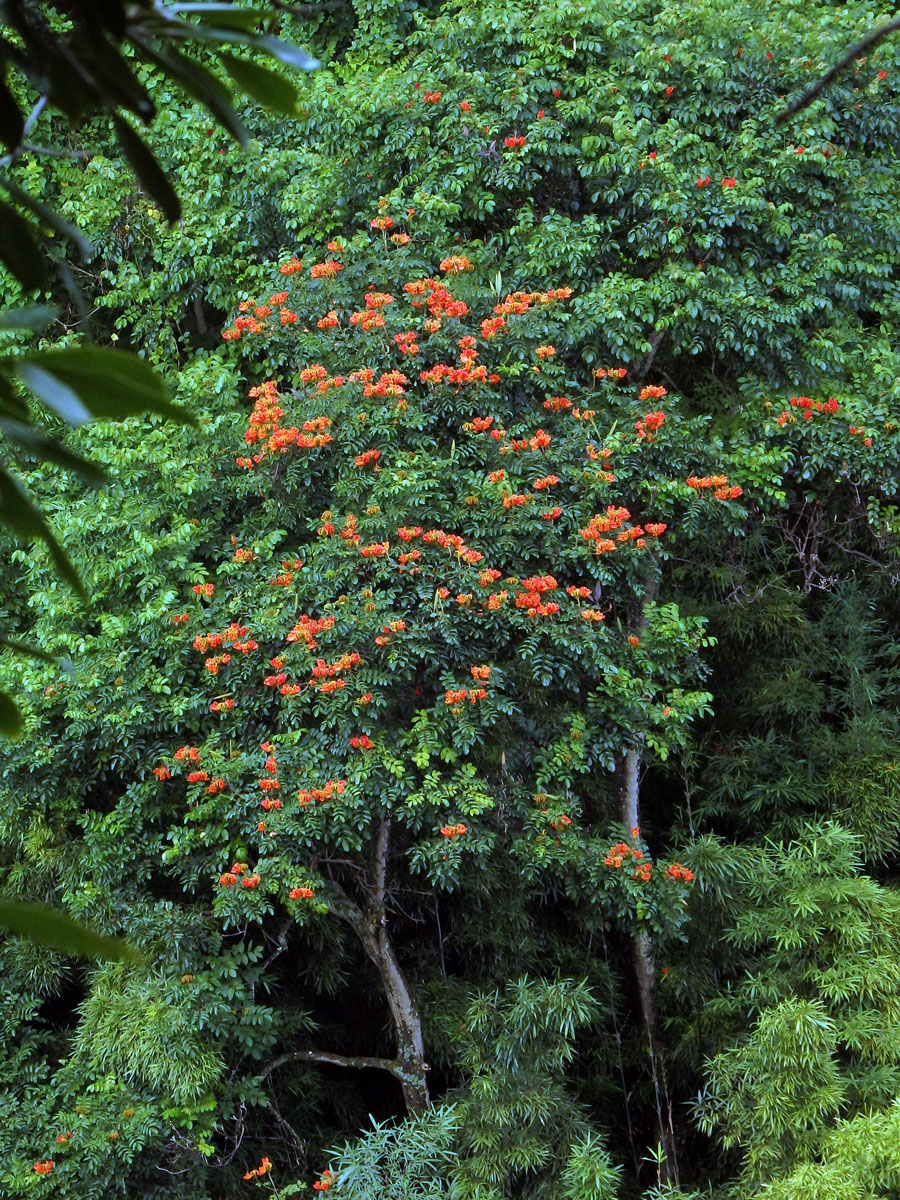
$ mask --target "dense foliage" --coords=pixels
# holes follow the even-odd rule
[[[304,80],[297,123],[247,112],[252,152],[243,158],[149,67],[141,79],[168,114],[153,147],[184,197],[184,220],[171,228],[129,179],[104,129],[91,128],[91,157],[23,164],[24,183],[91,237],[92,338],[129,345],[164,370],[197,429],[144,419],[77,430],[70,447],[107,468],[109,488],[88,494],[35,465],[27,477],[96,598],[87,613],[38,549],[11,549],[4,568],[3,623],[72,667],[3,662],[26,717],[26,735],[3,756],[0,869],[6,894],[50,901],[141,948],[144,962],[89,967],[11,938],[3,944],[0,1188],[3,1195],[243,1197],[271,1184],[282,1198],[313,1188],[341,1197],[591,1200],[635,1196],[889,1197],[900,1185],[896,1146],[900,1061],[897,760],[898,402],[895,46],[888,41],[782,129],[774,116],[880,15],[874,6],[786,3],[768,18],[752,5],[477,4],[436,8],[363,3],[321,19],[309,36],[326,67]]]

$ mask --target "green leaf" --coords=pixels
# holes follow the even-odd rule
[[[23,136],[24,121],[15,98],[4,77],[0,74],[0,140],[12,151],[16,150]]]
[[[296,108],[298,93],[294,85],[274,71],[250,60],[238,57],[228,53],[222,53],[219,58],[228,74],[243,91],[269,110],[289,116],[296,116]]]
[[[77,393],[41,366],[24,361],[16,364],[19,375],[25,384],[58,416],[73,427],[88,422],[91,418],[90,412],[80,400]]]
[[[250,30],[257,27],[266,14],[252,8],[238,8],[232,3],[209,2],[211,3],[189,3],[173,6],[166,11],[177,13],[182,16],[196,16],[200,21],[216,24],[228,28]]]
[[[44,290],[48,283],[48,277],[44,259],[35,240],[33,228],[15,209],[0,201],[0,258],[26,291]]]
[[[190,95],[200,101],[243,149],[248,145],[247,132],[231,103],[231,93],[224,83],[205,67],[183,55],[173,47],[156,48],[136,37],[146,54]]]
[[[119,143],[140,184],[151,197],[159,204],[169,221],[174,223],[181,217],[181,205],[173,186],[165,173],[148,147],[127,122],[117,115],[113,115],[113,121]]]
[[[320,62],[302,48],[267,33],[253,38],[252,44],[258,49],[286,65],[305,71],[313,71],[320,67]]]
[[[0,689],[0,735],[13,739],[21,735],[23,728],[20,712],[11,697],[5,692]]]
[[[58,574],[67,581],[81,598],[87,599],[83,585],[71,561],[42,514],[16,479],[4,468],[0,467],[0,523],[6,524],[18,538],[27,543],[37,539],[43,541],[47,546]]]
[[[58,655],[51,654],[33,645],[16,640],[0,636],[0,648],[9,650],[14,654],[37,659],[52,664],[59,664],[61,660]]]
[[[0,433],[11,441],[15,442],[37,457],[77,473],[87,482],[97,486],[105,481],[105,474],[99,467],[68,450],[54,438],[21,421],[0,416]]]
[[[55,211],[10,179],[0,176],[0,184],[15,201],[30,211],[41,221],[52,228],[61,236],[72,242],[83,257],[89,257],[93,252],[93,247],[87,238],[73,225],[59,216]]]
[[[162,379],[144,360],[124,351],[92,346],[80,346],[46,351],[16,359],[14,366],[31,385],[27,372],[40,371],[39,383],[48,375],[72,393],[91,417],[101,419],[122,419],[147,410],[183,424],[196,425],[194,418],[170,402]]]
[[[143,958],[137,950],[121,940],[103,936],[61,912],[40,904],[0,901],[0,926],[13,935],[22,937],[33,943],[46,946],[72,956],[96,959],[141,962]]]
[[[0,331],[26,329],[37,333],[55,316],[57,310],[50,306],[44,305],[35,305],[10,309],[0,312]]]

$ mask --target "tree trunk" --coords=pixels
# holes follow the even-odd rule
[[[642,931],[632,935],[631,943],[633,972],[637,989],[642,1021],[647,1038],[651,1073],[654,1089],[659,1139],[665,1158],[662,1169],[664,1179],[669,1182],[678,1183],[678,1174],[671,1106],[669,1099],[664,1061],[659,1040],[654,998],[656,975],[652,944],[649,934]],[[641,824],[640,801],[640,772],[642,757],[643,735],[638,735],[638,745],[625,751],[620,760],[616,772],[618,811],[621,824],[636,837]],[[658,576],[654,576],[647,584],[633,621],[630,626],[632,633],[639,634],[646,624],[646,607],[655,601],[658,593]]]
[[[430,1102],[420,1014],[411,990],[399,964],[388,936],[385,906],[385,895],[389,845],[390,822],[387,817],[379,822],[373,858],[373,866],[368,888],[366,909],[362,909],[341,891],[332,906],[333,912],[345,920],[357,934],[368,956],[378,970],[392,1016],[397,1042],[396,1057],[388,1067],[401,1084],[408,1113],[412,1115],[428,1109]]]

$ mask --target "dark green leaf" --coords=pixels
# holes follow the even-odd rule
[[[36,540],[42,541],[47,545],[57,573],[68,582],[81,598],[86,599],[84,587],[72,563],[42,514],[15,478],[5,469],[0,466],[0,523],[6,524],[16,537],[26,543]]]
[[[47,286],[48,278],[43,256],[35,240],[32,227],[22,216],[7,204],[0,202],[0,258],[26,291],[41,290]]]
[[[122,419],[147,410],[181,423],[195,425],[194,419],[182,409],[170,403],[162,378],[143,360],[127,352],[92,346],[79,346],[40,352],[16,360],[13,368],[21,372],[24,366],[38,369],[44,374],[48,374],[75,394],[91,417],[102,419]]]
[[[14,97],[4,77],[0,73],[0,139],[11,151],[17,148],[23,136],[24,120]]]
[[[140,962],[143,958],[138,951],[123,941],[104,936],[61,912],[40,904],[0,901],[0,926],[12,934],[72,956],[99,959]]]
[[[16,362],[16,368],[23,382],[62,420],[73,426],[83,424],[91,420],[91,413],[79,398],[78,394],[54,375],[41,366],[26,360]]]
[[[169,11],[175,12],[182,16],[195,16],[202,22],[217,25],[224,28],[252,30],[257,27],[266,14],[251,8],[238,8],[235,4],[221,3],[189,3],[182,5],[174,5]]]
[[[113,121],[119,143],[123,152],[131,165],[140,184],[149,195],[157,202],[170,222],[176,222],[181,217],[181,204],[169,179],[147,146],[127,122],[117,115],[113,115]]]
[[[319,61],[302,48],[269,34],[254,37],[252,43],[255,47],[284,64],[305,71],[314,71],[321,65]]]
[[[16,738],[20,736],[23,727],[19,710],[10,696],[0,689],[0,734],[8,738]]]
[[[0,433],[9,440],[21,446],[34,456],[79,474],[85,481],[98,486],[105,481],[105,475],[100,468],[68,450],[55,439],[23,422],[0,416]]]
[[[8,649],[15,654],[40,660],[52,664],[60,664],[59,655],[53,655],[33,645],[4,637],[0,636],[0,649]]]
[[[56,314],[56,310],[50,306],[41,305],[25,306],[0,312],[0,331],[26,329],[36,332],[41,330]]]
[[[47,205],[33,196],[9,178],[0,176],[0,184],[17,203],[31,211],[40,221],[54,229],[57,233],[71,241],[83,257],[89,257],[93,252],[93,246],[76,227],[59,216]]]
[[[211,71],[169,47],[158,49],[141,40],[140,45],[149,58],[153,61],[187,92],[202,103],[243,149],[248,145],[248,133],[231,104],[231,92]]]
[[[97,87],[106,102],[106,107],[113,109],[121,105],[138,116],[144,123],[149,123],[155,114],[156,108],[148,92],[137,80],[120,52],[93,28],[86,43],[81,46],[83,60],[88,62]]]
[[[274,71],[247,59],[239,58],[231,54],[223,52],[219,57],[225,69],[238,87],[269,110],[289,116],[296,116],[297,89],[288,81]]]

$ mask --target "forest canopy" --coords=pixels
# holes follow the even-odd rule
[[[784,122],[776,119],[887,13],[870,4],[789,0],[768,14],[750,3],[360,3],[278,9],[253,33],[307,48],[321,66],[305,73],[249,44],[245,56],[295,89],[287,112],[233,98],[246,149],[152,60],[132,65],[158,116],[144,138],[181,202],[177,222],[131,167],[116,124],[39,111],[29,137],[59,153],[16,156],[10,178],[79,232],[83,244],[39,228],[51,274],[39,293],[1,267],[6,302],[53,305],[58,317],[36,333],[3,331],[8,359],[88,345],[152,366],[178,408],[70,428],[43,417],[52,436],[107,477],[99,488],[5,437],[2,448],[80,573],[89,602],[58,575],[46,543],[5,540],[2,632],[45,656],[0,655],[25,730],[0,759],[0,889],[5,900],[47,903],[140,951],[139,961],[84,961],[12,936],[1,941],[0,1195],[209,1199],[329,1192],[339,1200],[625,1200],[635,1197],[885,1200],[900,1190],[898,595],[900,568],[898,43],[886,37]],[[213,79],[234,79],[211,46],[196,58]]]

